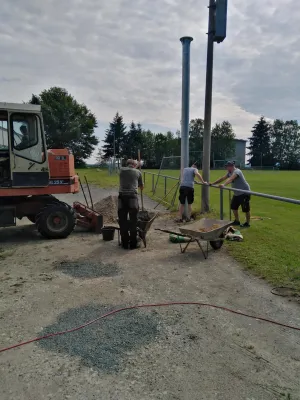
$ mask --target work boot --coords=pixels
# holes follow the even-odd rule
[[[140,242],[136,241],[138,242],[134,242],[130,243],[130,248],[131,250],[140,248],[141,246]]]
[[[240,224],[241,226],[240,221],[235,220],[232,224],[234,226],[240,226]]]
[[[244,228],[249,228],[250,226],[251,225],[247,222],[243,223],[245,224],[241,224],[241,227]]]
[[[130,242],[130,249],[137,249],[141,247],[141,240],[138,236],[137,239],[134,241]]]
[[[174,222],[179,223],[183,223],[183,219],[181,218],[176,218],[174,221]]]

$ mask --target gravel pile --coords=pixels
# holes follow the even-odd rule
[[[94,209],[103,216],[103,219],[104,223],[115,223],[117,222],[118,214],[118,196],[113,196],[111,195],[107,197],[94,204]]]
[[[159,333],[159,321],[156,313],[137,310],[123,311],[113,316],[104,319],[94,324],[75,332],[40,341],[39,340],[38,345],[47,350],[67,354],[71,356],[80,357],[83,365],[89,367],[108,372],[116,372],[122,368],[122,364],[130,356],[127,354],[155,340]],[[102,306],[89,305],[83,307],[71,309],[60,315],[56,323],[43,329],[40,335],[43,335],[72,328],[96,318],[116,308],[111,306]]]
[[[66,261],[60,263],[57,267],[58,270],[64,273],[72,276],[76,278],[88,278],[86,279],[101,277],[106,276],[104,277],[116,276],[119,272],[119,268],[117,264],[105,264],[101,262],[96,263],[89,261]]]

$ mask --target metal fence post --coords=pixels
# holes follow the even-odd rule
[[[154,175],[152,175],[152,191],[154,194]]]
[[[223,213],[224,215],[223,208],[223,190],[224,189],[220,188],[220,220],[223,220],[224,216]]]
[[[166,197],[167,189],[167,178],[165,175],[164,182],[164,194]]]

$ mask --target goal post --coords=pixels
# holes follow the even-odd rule
[[[173,208],[176,198],[180,184],[181,176],[181,156],[163,156],[161,161],[159,170],[157,174],[156,179],[153,190],[153,195],[156,195],[157,191],[165,193],[164,194],[168,193],[168,195],[173,196],[168,200]],[[198,169],[202,169],[202,151],[190,151],[189,156],[189,165],[196,164]],[[164,176],[169,176],[172,178],[172,182],[174,182],[174,189],[170,191],[173,193],[168,192],[167,187],[167,181],[171,179],[164,178]],[[176,186],[175,181],[177,180],[178,184]]]
[[[157,187],[159,179],[160,176],[163,175],[162,171],[165,170],[180,170],[180,168],[181,156],[167,156],[166,158],[164,155],[161,161],[159,170],[157,176],[156,182],[154,188],[153,194],[157,193],[156,192]]]

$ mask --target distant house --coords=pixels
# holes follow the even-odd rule
[[[232,158],[236,163],[236,165],[241,167],[245,167],[246,155],[246,145],[247,141],[243,139],[234,139],[235,145],[235,153],[233,157]]]
[[[225,159],[220,160],[216,160],[214,159],[213,163],[213,167],[216,169],[223,169],[224,167],[225,161],[232,160],[236,161],[235,162],[237,167],[245,168],[246,156],[246,145],[247,141],[242,139],[234,139],[234,148],[231,154],[227,154]]]

